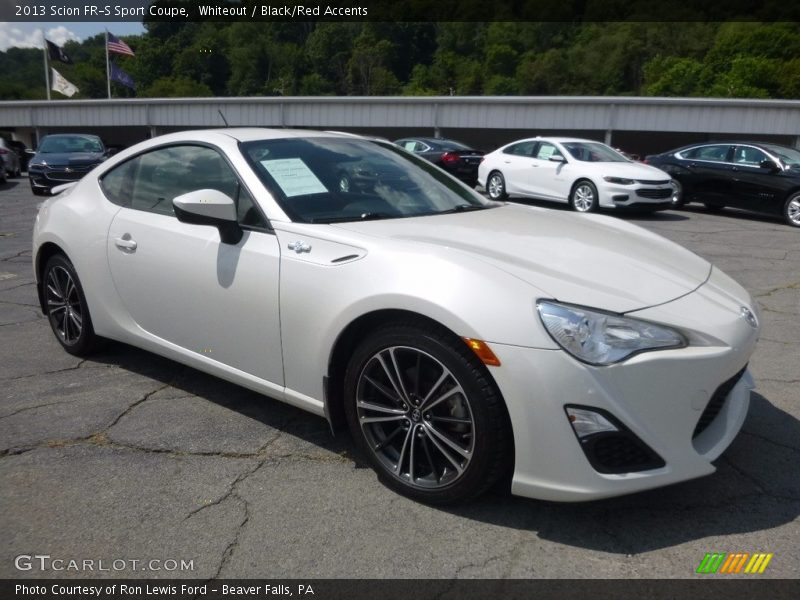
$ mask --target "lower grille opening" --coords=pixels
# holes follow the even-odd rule
[[[617,474],[650,470],[665,466],[664,460],[638,438],[630,432],[619,432],[598,434],[587,438],[582,441],[582,446],[592,466],[600,473]]]
[[[718,415],[722,409],[728,396],[744,374],[747,367],[745,366],[731,378],[720,385],[712,396],[709,402],[700,417],[692,435],[692,439],[697,438],[713,421]]]

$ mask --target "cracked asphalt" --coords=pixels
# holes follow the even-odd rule
[[[31,271],[30,238],[37,202],[23,178],[0,186],[0,527],[0,578],[64,576],[329,578],[515,578],[519,577],[690,578],[706,552],[774,552],[764,577],[796,578],[800,561],[800,423],[798,362],[800,353],[800,232],[773,220],[734,213],[710,214],[699,207],[647,217],[623,216],[675,241],[717,264],[749,289],[761,305],[765,330],[751,365],[758,386],[743,432],[720,460],[714,476],[651,492],[593,503],[565,505],[514,498],[500,488],[462,508],[437,509],[415,503],[389,492],[355,454],[348,436],[332,437],[324,420],[157,356],[117,343],[85,361],[62,352],[39,310]],[[44,554],[63,559],[192,560],[192,571],[61,572],[14,569],[15,555]]]

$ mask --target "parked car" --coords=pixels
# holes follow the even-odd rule
[[[21,168],[19,158],[13,146],[8,141],[1,137],[0,138],[0,154],[3,158],[4,166],[4,174],[8,177],[19,177],[21,173]]]
[[[0,156],[0,183],[4,184],[7,180],[6,170],[5,165],[5,160],[1,154]]]
[[[646,157],[646,162],[667,171],[682,187],[682,202],[703,202],[709,209],[720,210],[726,207],[734,207],[761,213],[780,216],[791,226],[800,227],[800,150],[770,143],[729,141],[704,143],[687,146],[661,154]]]
[[[66,191],[42,203],[34,225],[33,264],[41,306],[59,343],[71,354],[86,355],[102,336],[135,345],[328,418],[333,427],[346,422],[357,445],[386,485],[417,500],[434,503],[456,502],[478,495],[513,469],[513,494],[562,501],[586,500],[640,491],[713,473],[715,460],[734,439],[746,416],[752,383],[746,368],[759,334],[758,309],[747,291],[699,256],[655,234],[620,220],[490,201],[392,144],[321,132],[247,128],[180,132],[142,142],[112,157]],[[416,185],[394,185],[395,177],[366,194],[342,190],[335,175],[355,160],[372,172],[387,163]]]
[[[499,200],[511,195],[568,203],[573,210],[580,212],[591,212],[601,208],[625,208],[634,207],[655,210],[669,208],[674,190],[666,173],[653,167],[631,161],[612,148],[600,142],[584,139],[555,137],[549,138],[535,137],[510,143],[486,155],[479,168],[479,182],[486,190],[491,199]]]
[[[99,136],[84,134],[51,134],[42,138],[36,151],[28,165],[28,171],[31,188],[34,194],[41,195],[48,194],[53,187],[78,180],[107,158],[109,154]]]
[[[11,148],[15,151],[19,160],[20,169],[24,172],[27,171],[27,166],[31,156],[27,147],[23,142],[16,140],[11,140],[7,142]]]
[[[442,168],[471,187],[476,186],[478,167],[485,153],[472,148],[458,141],[446,139],[421,137],[397,139],[396,144],[411,152],[420,156]]]

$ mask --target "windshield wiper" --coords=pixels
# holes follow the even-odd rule
[[[380,212],[366,212],[359,215],[355,215],[339,217],[321,217],[312,219],[310,223],[320,223],[327,224],[331,223],[348,222],[360,221],[377,220],[389,218],[393,218],[395,216],[388,213]]]
[[[450,209],[434,214],[445,214],[461,212],[465,212],[485,209],[492,208],[492,206],[484,205],[460,204]]]

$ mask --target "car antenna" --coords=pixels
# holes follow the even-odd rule
[[[224,115],[221,110],[221,109],[218,108],[218,113],[222,119],[226,127],[229,127],[229,125]]]

